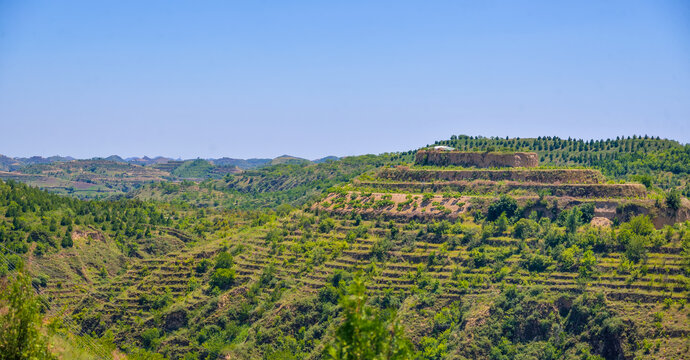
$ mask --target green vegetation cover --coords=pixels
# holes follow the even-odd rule
[[[688,358],[690,347],[690,214],[687,196],[688,147],[672,141],[640,137],[603,141],[562,140],[557,138],[507,139],[460,136],[436,143],[472,151],[501,150],[537,151],[540,169],[477,169],[414,167],[413,152],[359,156],[325,161],[282,164],[208,177],[218,167],[202,159],[180,164],[169,174],[100,199],[82,199],[50,193],[14,180],[0,181],[0,358],[21,358],[23,343],[28,345],[25,357],[169,359],[567,359]],[[98,175],[118,186],[122,170]],[[104,169],[125,169],[98,162],[87,173],[96,175]],[[149,170],[147,166],[121,164],[129,169]],[[50,169],[72,169],[59,163]],[[26,337],[13,336],[20,327]]]

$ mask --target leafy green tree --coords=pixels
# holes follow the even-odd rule
[[[160,336],[160,332],[156,327],[150,328],[143,331],[140,336],[141,336],[142,344],[146,349],[151,349],[156,347]]]
[[[327,233],[331,231],[331,230],[335,228],[335,221],[331,218],[327,217],[322,219],[319,223],[319,231],[322,233]]]
[[[335,342],[325,349],[325,359],[350,360],[381,360],[410,359],[414,357],[412,344],[404,335],[403,327],[395,319],[395,315],[391,314],[387,316],[366,304],[367,298],[365,294],[366,289],[361,279],[355,279],[350,286],[348,293],[341,298],[340,303],[343,310],[344,320],[341,326],[337,329]]]
[[[578,207],[574,207],[568,212],[565,218],[565,225],[567,233],[575,233],[581,222],[582,213]]]
[[[221,268],[215,270],[211,277],[210,283],[212,287],[217,287],[224,290],[227,289],[234,284],[236,276],[235,269],[229,269]]]
[[[195,267],[195,271],[198,273],[206,273],[210,267],[211,261],[207,259],[204,259],[197,263]]]
[[[16,273],[16,277],[0,292],[0,313],[0,360],[29,359],[52,359],[56,358],[48,351],[47,341],[40,331],[42,320],[40,309],[40,304],[34,293],[29,276],[24,274],[20,271]]]
[[[71,236],[68,231],[63,237],[61,242],[61,246],[64,248],[72,247],[73,245],[73,241]]]
[[[526,239],[537,235],[539,231],[539,225],[536,221],[528,219],[521,219],[515,224],[513,232],[516,237],[522,239]]]
[[[590,223],[593,218],[594,218],[595,210],[595,204],[590,202],[589,203],[585,203],[580,205],[579,207],[581,212],[580,217],[581,222],[584,224]]]
[[[651,188],[653,183],[653,177],[647,174],[642,174],[644,175],[640,175],[633,177],[633,180],[635,180],[644,185],[647,189]]]
[[[432,337],[423,337],[421,341],[422,352],[421,357],[426,360],[440,360],[446,358],[447,354],[447,345],[445,340]]]
[[[495,227],[496,235],[503,235],[506,233],[508,226],[508,220],[507,216],[505,212],[504,212],[496,219],[495,223]]]
[[[501,195],[499,199],[491,204],[488,209],[487,218],[490,221],[494,221],[504,212],[509,219],[514,216],[518,208],[517,201],[511,197],[505,194]]]
[[[666,199],[666,203],[668,207],[675,211],[679,210],[680,209],[681,201],[681,196],[679,191],[675,189],[673,189],[667,194]]]
[[[14,201],[10,201],[5,214],[6,217],[16,217],[20,214],[21,210],[21,207]]]
[[[622,225],[622,229],[631,231],[634,234],[642,236],[648,236],[654,232],[655,228],[649,216],[642,215],[638,215],[629,220],[628,222]]]
[[[584,252],[584,253],[580,261],[580,265],[578,269],[579,279],[584,280],[592,279],[592,275],[596,272],[596,267],[597,261],[592,250],[588,250]]]
[[[216,256],[214,269],[228,269],[232,267],[234,262],[232,255],[227,252],[223,251],[224,252],[221,252]]]
[[[633,235],[625,245],[625,256],[631,261],[636,263],[642,260],[646,259],[647,254],[646,243],[646,237],[638,235]]]

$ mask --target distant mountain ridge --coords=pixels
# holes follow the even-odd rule
[[[25,166],[40,164],[51,164],[57,162],[62,162],[78,160],[102,160],[146,166],[150,166],[164,164],[171,162],[186,162],[198,159],[177,159],[161,156],[157,156],[152,158],[147,156],[139,157],[132,157],[124,158],[118,155],[111,155],[107,157],[95,157],[88,159],[79,159],[69,156],[59,156],[59,155],[47,157],[38,156],[26,157],[11,157],[0,154],[0,171],[16,171]],[[309,162],[319,163],[327,161],[341,159],[333,155],[310,161],[310,160],[289,155],[282,155],[275,158],[256,158],[242,159],[225,157],[219,158],[211,158],[203,159],[214,165],[222,167],[236,167],[243,170],[258,168],[264,166],[282,164],[291,164]]]
[[[150,158],[147,156],[139,158],[135,157],[127,158],[124,160],[129,163],[144,166],[159,164],[163,164],[175,160],[167,157],[158,156],[154,158]]]

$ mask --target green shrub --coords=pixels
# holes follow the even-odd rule
[[[388,255],[388,252],[393,248],[393,243],[387,238],[380,238],[372,246],[370,251],[370,255],[375,259],[379,261],[382,261],[386,259]]]
[[[563,212],[565,214],[564,219],[564,225],[568,233],[575,233],[582,222],[582,214],[578,206]]]
[[[267,234],[265,238],[266,242],[266,244],[268,244],[272,242],[280,241],[282,235],[280,230],[275,228],[270,230]]]
[[[46,287],[47,285],[47,283],[48,277],[42,274],[38,276],[33,278],[32,281],[32,285],[35,287]]]
[[[451,224],[450,222],[446,220],[441,220],[443,221],[435,221],[432,223],[427,224],[427,232],[429,233],[433,233],[440,236],[441,235],[449,233],[451,228]]]
[[[656,230],[649,216],[639,215],[634,217],[620,227],[625,230],[626,229],[630,231],[634,234],[642,236],[647,236],[651,234]]]
[[[673,189],[667,194],[666,199],[666,203],[668,207],[675,211],[679,210],[680,209],[681,201],[681,196],[679,191],[675,189]]]
[[[636,263],[646,258],[647,253],[646,244],[646,238],[642,236],[638,235],[633,235],[625,245],[625,256],[631,261]]]
[[[232,267],[234,263],[232,256],[232,255],[225,251],[221,252],[216,256],[214,269],[228,269]]]
[[[165,307],[172,302],[172,295],[169,289],[164,293],[154,297],[153,298],[151,302],[151,308],[156,309],[160,309]]]
[[[0,314],[0,359],[51,359],[55,358],[48,349],[47,341],[41,331],[42,318],[40,310],[41,306],[35,295],[28,276],[17,272],[16,278],[7,285],[0,293]]]
[[[505,234],[507,230],[508,226],[508,221],[507,214],[504,212],[496,219],[494,223],[495,227],[495,231],[494,235],[500,236]]]
[[[669,298],[665,298],[663,302],[664,304],[664,308],[666,309],[670,309],[674,302],[673,299]]]
[[[537,272],[542,272],[546,270],[553,262],[551,258],[547,256],[535,254],[528,257],[528,259],[524,262],[526,270]]]
[[[64,248],[72,247],[73,245],[73,241],[71,235],[68,233],[63,236],[63,237],[61,241],[61,246]]]
[[[539,225],[536,221],[528,219],[521,219],[515,224],[514,228],[513,233],[515,237],[521,239],[525,239],[536,236],[539,231]]]
[[[323,218],[319,223],[318,228],[320,233],[327,233],[331,231],[335,228],[335,221],[331,218]]]
[[[395,204],[392,200],[384,199],[380,199],[382,200],[378,200],[373,204],[373,208],[376,209],[384,208]]]
[[[199,282],[197,278],[193,277],[192,277],[188,280],[187,285],[187,292],[191,292],[195,290],[199,287]]]
[[[588,250],[583,253],[582,259],[581,257],[580,261],[578,271],[579,280],[587,280],[591,279],[594,274],[596,273],[596,269],[597,261],[592,250]]]
[[[203,273],[207,272],[211,264],[211,261],[207,259],[203,259],[196,265],[195,270],[198,273]]]
[[[336,331],[334,342],[326,347],[323,358],[342,360],[376,359],[402,360],[414,358],[414,349],[412,344],[405,336],[402,325],[396,320],[393,314],[380,313],[374,307],[367,305],[366,289],[361,281],[357,280],[350,286],[348,294],[341,297],[340,303],[343,310],[344,321]]]
[[[156,327],[150,328],[143,331],[140,336],[141,337],[142,345],[147,349],[151,349],[155,348],[158,342],[160,336],[160,332]]]
[[[584,224],[590,223],[593,218],[594,218],[595,210],[595,204],[591,202],[586,203],[582,204],[579,207],[581,212],[580,217],[581,215],[581,222]]]
[[[651,188],[653,183],[653,179],[650,175],[644,174],[645,175],[641,175],[633,176],[632,179],[644,185],[647,189]]]
[[[487,216],[487,220],[492,221],[496,220],[504,212],[506,216],[510,218],[514,216],[518,208],[517,201],[511,197],[504,194],[499,197],[499,199],[494,202],[489,206]]]
[[[223,290],[227,289],[234,284],[236,276],[235,269],[230,269],[220,268],[215,270],[211,277],[210,284],[213,287],[217,287]]]

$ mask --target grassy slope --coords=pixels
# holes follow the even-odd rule
[[[352,275],[359,271],[367,279],[372,305],[396,308],[407,327],[408,335],[420,351],[444,357],[486,358],[521,353],[574,357],[589,353],[607,356],[621,352],[644,357],[683,356],[688,333],[688,311],[682,301],[688,297],[687,258],[683,251],[690,232],[686,225],[645,234],[647,255],[630,262],[626,247],[621,245],[621,229],[611,231],[582,226],[575,234],[566,233],[564,217],[555,223],[543,220],[526,239],[518,239],[516,225],[507,224],[505,230],[497,230],[498,224],[464,216],[452,223],[370,220],[299,211],[278,216],[267,213],[246,213],[237,218],[211,210],[202,212],[189,209],[175,215],[180,226],[192,232],[204,223],[200,238],[156,255],[126,258],[127,270],[99,278],[94,272],[83,294],[63,293],[57,284],[50,282],[46,291],[70,304],[82,298],[73,315],[85,330],[103,336],[109,330],[117,343],[129,352],[139,345],[175,358],[191,352],[213,356],[221,354],[235,358],[255,358],[265,356],[319,358],[325,344],[331,340],[340,310],[335,301]],[[229,251],[234,259],[235,282],[226,291],[213,288],[213,263],[201,268],[204,259],[213,259],[220,252]],[[77,244],[74,250],[63,250],[43,258],[60,265],[60,257],[86,245]],[[185,211],[203,222],[194,226],[186,224]],[[140,240],[154,239],[163,234],[153,232]],[[548,319],[547,323],[532,322],[528,319]],[[151,246],[156,250],[166,242]]]
[[[224,354],[232,358],[318,358],[338,323],[339,308],[335,301],[352,274],[360,271],[368,281],[370,301],[375,306],[396,308],[414,344],[429,358],[498,358],[519,354],[580,358],[588,352],[611,358],[611,349],[645,358],[688,357],[688,307],[681,301],[688,298],[687,242],[690,231],[686,225],[645,235],[647,257],[632,263],[620,239],[620,229],[601,231],[582,225],[575,234],[567,234],[562,222],[547,226],[545,222],[527,240],[517,239],[514,224],[497,234],[494,224],[466,217],[454,223],[368,220],[295,210],[278,216],[264,213],[227,214],[217,209],[197,210],[183,198],[179,204],[143,204],[140,209],[156,209],[172,220],[165,224],[140,220],[135,207],[108,205],[110,220],[88,214],[106,215],[100,208],[76,216],[80,222],[75,231],[103,233],[103,242],[77,236],[73,249],[48,248],[37,271],[51,276],[45,291],[62,303],[77,307],[72,315],[86,331],[101,335],[112,334],[118,345],[130,351],[136,346],[147,347],[176,359],[189,352],[205,355]],[[392,156],[313,165],[282,165],[198,185],[185,182],[165,195],[165,186],[150,191],[161,201],[180,199],[178,190],[200,199],[195,205],[212,204],[223,196],[247,208],[308,203],[309,199],[372,168],[400,161]],[[36,228],[50,229],[51,217],[59,221],[68,210],[78,214],[80,205],[56,199],[58,209],[40,210],[44,205],[22,208],[23,228],[11,229],[13,241],[23,241]],[[211,284],[213,265],[204,270],[197,266],[223,250],[233,254],[236,281],[228,290],[215,290]],[[5,216],[9,202],[0,207],[0,228],[8,229],[15,216]],[[591,272],[580,272],[589,245],[595,260]],[[60,224],[46,242],[57,241],[66,229]],[[64,267],[70,257],[78,258],[77,266]],[[144,224],[154,225],[147,235]],[[132,244],[138,249],[128,257]],[[105,264],[106,276],[99,274]]]
[[[689,229],[679,228],[662,248],[650,248],[645,262],[629,264],[613,243],[596,252],[595,273],[583,279],[576,264],[568,268],[548,255],[543,268],[529,270],[535,256],[542,256],[540,236],[523,241],[511,238],[515,229],[509,226],[504,235],[470,239],[481,227],[468,218],[446,230],[438,230],[438,225],[337,219],[295,211],[283,217],[258,217],[237,228],[220,226],[201,244],[163,256],[134,262],[129,269],[98,291],[109,294],[111,301],[85,304],[79,316],[90,324],[105,323],[92,331],[112,330],[119,344],[143,344],[140,335],[156,327],[159,335],[149,347],[175,358],[189,351],[211,354],[223,353],[235,358],[254,358],[286,350],[299,358],[319,358],[322,345],[331,338],[338,312],[338,288],[344,288],[335,278],[347,279],[358,270],[367,278],[373,305],[397,307],[410,336],[419,348],[435,352],[440,344],[429,341],[431,337],[445,343],[445,353],[469,357],[489,357],[486,346],[465,343],[468,336],[495,347],[501,342],[493,326],[518,326],[519,333],[503,346],[505,351],[536,349],[552,344],[569,356],[583,351],[603,354],[594,335],[576,326],[566,331],[567,344],[553,344],[554,330],[523,322],[531,316],[549,318],[553,326],[567,326],[570,312],[576,311],[571,302],[587,302],[587,309],[606,309],[612,318],[627,325],[604,346],[620,346],[627,352],[654,358],[663,355],[683,356],[688,328],[688,308],[678,302],[689,294],[681,255],[676,252]],[[233,254],[236,282],[228,291],[216,291],[209,283],[214,269],[197,270],[198,263],[225,249]],[[581,228],[575,240],[562,241],[583,247],[593,233],[605,237],[595,229]],[[512,321],[503,313],[516,305],[505,305],[505,301],[518,304],[524,313]],[[581,315],[585,324],[602,327],[597,318]],[[581,294],[605,294],[603,300]],[[519,296],[510,292],[513,284],[519,287]],[[564,235],[564,229],[554,225],[552,230]],[[673,299],[668,308],[663,304],[666,298]],[[643,340],[653,345],[645,351]]]

